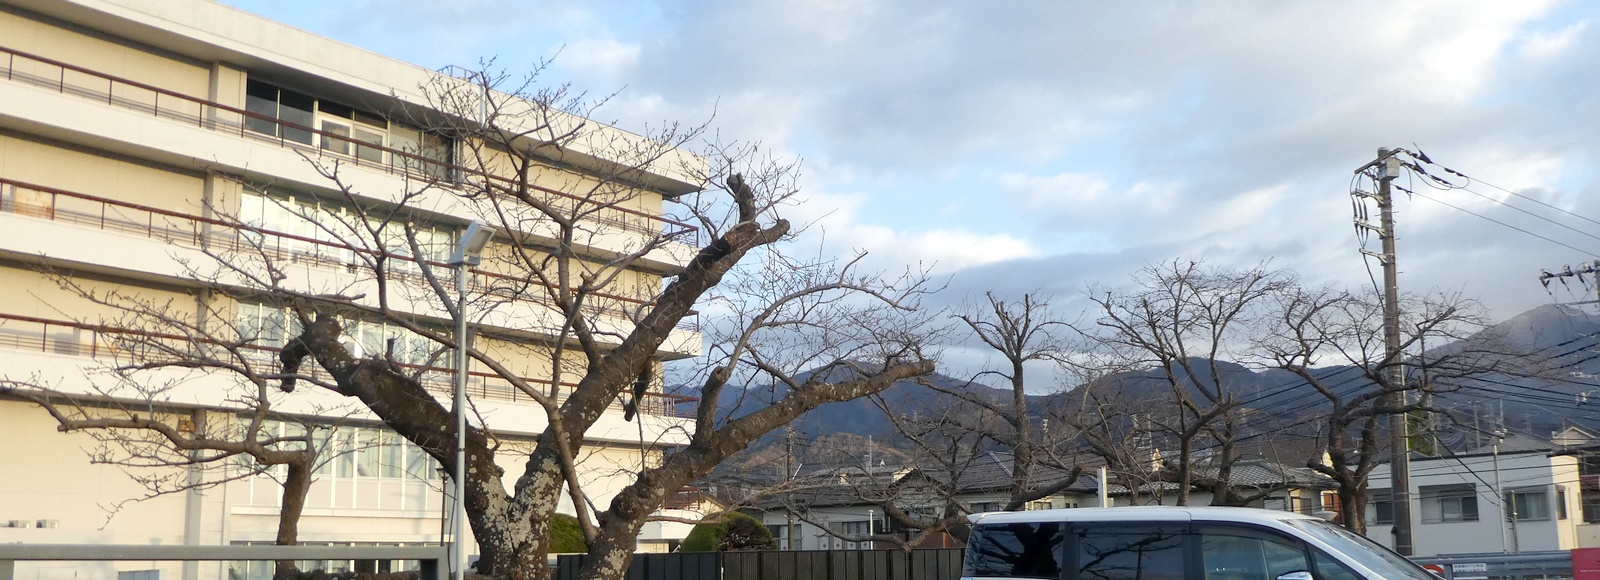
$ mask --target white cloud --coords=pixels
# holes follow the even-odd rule
[[[638,44],[620,42],[608,39],[584,39],[567,44],[556,63],[563,68],[582,71],[586,74],[598,74],[605,78],[619,77],[621,72],[632,67],[639,58],[641,48]]]

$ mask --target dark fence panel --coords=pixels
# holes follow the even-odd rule
[[[918,550],[908,553],[896,550],[774,551],[707,553],[636,554],[627,576],[628,580],[959,580],[961,568],[961,548],[940,548]],[[555,580],[577,580],[585,555],[564,555],[559,557]]]

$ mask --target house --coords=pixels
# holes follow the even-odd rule
[[[1011,454],[997,451],[978,454],[956,474],[912,466],[864,468],[852,466],[825,472],[808,483],[803,480],[786,482],[789,489],[752,502],[753,508],[743,510],[766,523],[783,549],[871,549],[874,542],[853,542],[847,538],[886,533],[909,539],[914,535],[883,517],[881,505],[893,505],[907,512],[927,516],[938,516],[952,500],[970,513],[1003,510],[1014,485]],[[1320,509],[1323,494],[1332,488],[1332,482],[1304,468],[1294,468],[1259,459],[1239,459],[1230,474],[1234,485],[1261,493],[1254,506],[1311,513]],[[1067,485],[1052,494],[1021,506],[1025,510],[1100,507],[1100,483],[1096,468],[1089,466]],[[1175,483],[1154,483],[1133,488],[1113,481],[1105,485],[1110,506],[1154,504],[1158,495],[1164,505],[1176,504]],[[1071,475],[1069,471],[1043,465],[1035,467],[1034,481],[1053,482]],[[946,534],[925,538],[920,545],[945,547],[960,544]],[[1210,494],[1198,490],[1191,494],[1190,505],[1208,505]]]
[[[1332,480],[1306,467],[1293,467],[1259,457],[1236,459],[1229,473],[1230,484],[1242,495],[1255,498],[1247,506],[1313,515],[1335,504]],[[1117,505],[1177,505],[1177,485],[1168,481],[1138,486],[1139,494],[1131,487],[1113,484],[1108,493]],[[1216,479],[1220,471],[1207,460],[1196,462],[1196,477]],[[1191,491],[1189,505],[1199,506],[1210,505],[1213,496],[1210,492],[1197,488]],[[1159,494],[1160,502],[1154,501]]]
[[[1416,556],[1431,556],[1444,554],[1565,550],[1586,546],[1579,541],[1579,459],[1571,454],[1559,453],[1549,441],[1513,433],[1499,443],[1441,457],[1413,457],[1411,463],[1410,490]],[[1378,466],[1369,477],[1368,537],[1391,548],[1394,516],[1388,464]]]
[[[437,108],[420,87],[466,82],[205,0],[15,0],[0,4],[0,300],[0,379],[41,383],[93,405],[135,405],[185,431],[237,425],[242,420],[236,382],[205,372],[168,372],[159,387],[113,383],[105,369],[180,332],[171,328],[118,326],[119,313],[95,296],[137,297],[171,317],[278,346],[293,326],[282,308],[261,299],[237,278],[200,279],[197,272],[219,265],[222,247],[269,254],[281,262],[282,283],[304,290],[347,289],[367,306],[383,298],[427,328],[451,329],[452,316],[435,302],[408,297],[427,288],[418,272],[424,261],[442,261],[477,214],[455,194],[468,185],[459,155],[471,143],[433,123],[456,113]],[[89,433],[61,434],[50,416],[33,403],[0,397],[0,542],[205,545],[273,542],[282,488],[271,469],[253,476],[244,464],[228,463],[216,484],[134,502],[149,492],[117,467],[90,461],[101,442]],[[433,461],[357,404],[310,387],[277,407],[297,421],[271,421],[266,429],[289,436],[311,422],[315,440],[342,452],[318,468],[299,530],[301,544],[440,543],[448,488]],[[637,404],[641,416],[628,421],[621,401],[598,420],[578,465],[594,502],[604,506],[635,470],[688,441],[676,397],[662,394],[657,371]],[[676,163],[697,163],[688,152],[668,152],[661,162],[626,173],[626,197],[612,200],[584,238],[561,243],[585,260],[610,261],[673,228],[693,241],[693,226],[666,219],[663,206],[699,187]],[[538,291],[504,291],[476,327],[475,343],[533,382],[549,368],[560,319]],[[619,286],[591,311],[607,342],[631,326],[626,307],[641,304],[694,255],[694,245],[669,239],[618,274]],[[416,371],[435,397],[448,402],[452,389],[449,362],[413,333],[351,312],[346,320],[352,354],[387,352]],[[586,203],[566,190],[592,183],[618,161],[586,143],[628,143],[643,138],[590,121],[564,118],[593,137],[534,171],[537,188],[554,203]],[[473,408],[507,450],[527,445],[544,424],[541,409],[474,363],[469,369]],[[398,223],[414,223],[420,254],[403,242],[378,250],[411,274],[380,290],[360,272],[363,250],[323,228],[372,208],[398,211],[397,221],[368,224],[397,240]],[[154,569],[169,580],[256,579],[270,573],[269,564],[120,563],[107,573]],[[550,233],[531,221],[524,231],[500,232],[485,253],[507,253],[511,241],[537,256]],[[654,362],[698,356],[701,340],[696,328],[680,327],[655,354]],[[475,296],[493,290],[488,256],[472,277]],[[641,545],[669,543],[676,531],[657,525]],[[514,454],[500,454],[510,478],[521,472]],[[335,188],[319,164],[356,187]],[[182,480],[187,473],[169,468],[156,474]],[[275,365],[269,351],[254,364]],[[332,562],[330,572],[356,564]],[[71,570],[38,575],[70,577]]]

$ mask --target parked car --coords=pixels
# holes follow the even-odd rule
[[[1323,519],[1293,513],[1249,508],[1179,507],[1140,507],[1092,508],[987,513],[971,515],[973,529],[964,555],[963,580],[1030,579],[1087,580],[1438,580],[1430,572],[1384,547]]]

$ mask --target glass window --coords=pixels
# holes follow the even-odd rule
[[[325,425],[312,429],[312,444],[317,453],[313,474],[321,476],[328,476],[333,474],[333,460],[332,456],[335,451],[331,444],[331,430]]]
[[[280,88],[278,118],[286,124],[281,125],[283,138],[309,145],[313,143],[313,133],[306,129],[314,126],[314,119],[315,99],[311,96]]]
[[[406,472],[412,478],[425,481],[431,481],[437,478],[438,474],[433,464],[432,458],[428,456],[423,449],[407,440],[402,440],[405,450]]]
[[[1187,535],[1179,528],[1085,530],[1080,534],[1078,552],[1079,577],[1084,579],[1103,580],[1181,580],[1185,577],[1184,539]]]
[[[247,90],[246,111],[258,116],[246,116],[245,121],[246,130],[267,135],[277,136],[278,125],[272,120],[277,118],[277,87],[251,79],[247,84]]]
[[[1316,567],[1315,576],[1318,580],[1365,580],[1349,568],[1328,555],[1318,550],[1314,550],[1313,558]]]
[[[348,427],[337,429],[335,436],[337,457],[335,461],[337,468],[337,477],[348,478],[354,477],[356,472],[355,439],[355,429]]]
[[[1062,541],[1061,524],[1054,522],[981,525],[975,528],[970,537],[963,568],[963,576],[979,577],[1056,578],[1060,575],[1059,554]]]
[[[1556,494],[1555,492],[1557,514],[1558,519],[1568,519],[1567,495],[1565,486],[1555,485]]]
[[[382,450],[380,446],[379,433],[371,429],[359,429],[357,436],[357,475],[363,477],[379,477],[382,461]]]
[[[1223,529],[1202,530],[1201,537],[1202,562],[1206,580],[1242,580],[1271,579],[1289,572],[1310,570],[1304,551],[1298,544],[1285,539],[1268,538],[1246,532]]]
[[[1550,519],[1550,510],[1547,490],[1541,486],[1510,490],[1506,492],[1506,505],[1511,509],[1507,514],[1508,520],[1517,521],[1542,521]]]
[[[321,145],[323,149],[346,155],[351,154],[351,145],[350,141],[351,129],[348,124],[327,120],[321,122],[320,130],[325,134],[321,136]]]
[[[1456,485],[1422,486],[1420,492],[1423,523],[1449,523],[1478,521],[1479,516],[1476,491],[1472,484],[1454,484]]]
[[[1377,525],[1389,525],[1394,523],[1393,504],[1390,489],[1369,489],[1369,499],[1374,508],[1371,523]]]
[[[1304,531],[1343,555],[1376,573],[1377,577],[1393,580],[1407,579],[1418,580],[1438,580],[1433,575],[1411,561],[1363,536],[1325,520],[1317,519],[1285,519],[1284,523]],[[1360,578],[1346,569],[1343,574],[1332,572],[1343,567],[1328,565],[1338,563],[1329,556],[1319,553],[1314,555],[1318,567],[1317,577],[1333,580],[1356,579]]]

